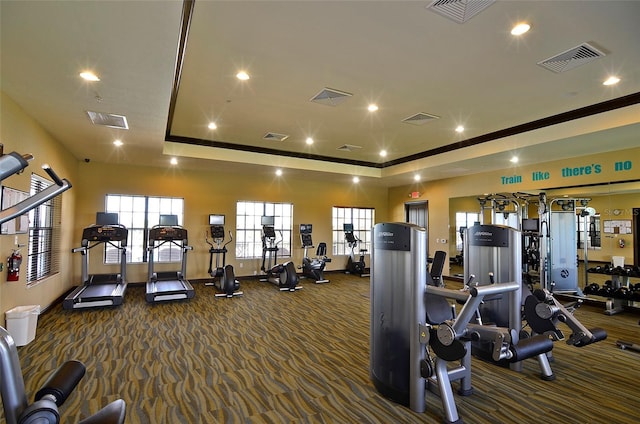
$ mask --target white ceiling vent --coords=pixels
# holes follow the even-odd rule
[[[419,113],[415,114],[406,118],[402,120],[402,122],[415,125],[422,125],[437,119],[440,117],[422,112]]]
[[[362,149],[362,146],[353,145],[349,144],[345,144],[337,148],[337,150],[350,152],[355,150]]]
[[[437,13],[458,23],[464,23],[493,4],[496,0],[436,0],[426,7],[427,9]]]
[[[538,65],[557,73],[564,72],[605,56],[606,54],[587,43],[584,43],[580,45],[543,61],[537,63]]]
[[[312,102],[318,103],[330,106],[336,106],[340,104],[345,100],[352,96],[353,94],[329,88],[325,88],[322,90],[312,98],[309,100]]]
[[[273,141],[284,141],[289,137],[288,135],[271,132],[269,132],[264,135],[263,139]]]
[[[96,125],[100,125],[120,129],[128,129],[128,125],[127,121],[126,116],[112,114],[99,112],[87,111],[87,113],[92,123]]]

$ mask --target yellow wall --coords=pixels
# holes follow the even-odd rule
[[[214,171],[185,171],[178,168],[172,169],[121,165],[115,166],[92,162],[79,164],[82,183],[76,189],[78,200],[74,239],[80,241],[82,229],[95,221],[95,212],[105,210],[105,194],[124,194],[183,197],[185,201],[185,212],[184,227],[189,231],[189,244],[195,248],[187,254],[187,277],[192,279],[207,278],[209,255],[204,237],[208,230],[208,214],[224,214],[226,231],[235,229],[236,202],[240,200],[251,201],[292,202],[294,211],[293,260],[297,265],[301,264],[303,255],[297,230],[301,223],[313,223],[313,239],[316,244],[324,240],[328,245],[330,254],[332,238],[331,225],[332,206],[374,207],[377,221],[387,220],[387,188],[360,185],[356,186],[332,183],[324,180],[280,177],[270,176],[264,178],[236,173],[218,173]],[[233,265],[237,276],[246,276],[260,273],[261,260],[236,260],[234,242],[228,246],[227,263]],[[132,264],[127,269],[128,280],[133,283],[146,281],[147,264]],[[101,255],[98,251],[91,255],[90,272],[116,272],[116,266],[112,266],[110,271],[102,265]],[[327,265],[327,270],[344,269],[347,257],[332,257],[332,262]],[[73,260],[76,280],[80,280],[80,256]],[[177,269],[175,264],[157,265],[158,270]]]
[[[0,142],[4,144],[5,154],[15,151],[21,154],[31,153],[34,157],[29,166],[20,174],[6,178],[2,183],[5,186],[28,192],[30,188],[30,177],[32,173],[49,178],[40,167],[47,162],[61,178],[66,178],[73,184],[78,181],[77,162],[67,150],[47,133],[4,93],[0,93]],[[70,250],[72,246],[74,233],[74,216],[77,198],[77,191],[74,187],[62,194],[62,212],[60,222],[62,230],[60,247],[61,272],[28,289],[26,287],[27,248],[23,246],[21,253],[24,259],[20,271],[20,280],[16,282],[6,282],[6,259],[16,246],[16,240],[21,245],[26,245],[28,241],[28,234],[10,235],[0,235],[0,260],[3,264],[3,270],[0,274],[0,314],[16,306],[40,304],[44,309],[74,285],[71,264]]]

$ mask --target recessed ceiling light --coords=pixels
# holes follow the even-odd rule
[[[217,129],[217,124],[213,121],[208,124],[208,128],[211,130],[213,130]]]
[[[519,23],[512,28],[511,33],[513,35],[518,36],[523,34],[529,31],[530,27],[530,25],[526,23]]]
[[[378,106],[375,104],[369,104],[368,107],[368,111],[373,112],[377,111],[378,110]]]
[[[100,78],[92,72],[88,71],[84,71],[79,74],[81,78],[82,78],[87,81],[95,82],[100,81]]]
[[[419,174],[415,174],[414,177],[414,181],[420,181],[421,178]]]
[[[620,82],[620,78],[616,76],[609,76],[603,83],[603,85],[607,86],[612,85],[614,85]]]
[[[170,164],[173,165],[177,165],[178,163],[178,162],[177,158],[173,157],[170,160]]]
[[[353,182],[355,183],[359,183],[360,179],[359,181],[359,177],[355,176],[353,178]]]
[[[236,74],[236,77],[241,80],[249,80],[250,78],[250,77],[245,71],[241,71]]]
[[[460,125],[458,125],[455,129],[456,132],[460,133],[464,132],[464,126]]]
[[[380,156],[382,157],[386,157],[387,155],[387,151],[385,150],[381,150],[380,152]]]
[[[275,173],[277,176],[281,176],[283,173],[284,172],[280,169],[277,169],[275,172]]]
[[[510,162],[515,163],[517,163],[519,160],[517,156],[513,156],[510,160]]]
[[[305,141],[307,145],[312,145],[314,142],[313,138],[309,137],[307,137]]]
[[[123,144],[123,142],[119,139],[117,139],[113,141],[113,144],[118,147],[122,146]]]

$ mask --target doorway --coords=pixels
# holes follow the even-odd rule
[[[405,221],[419,226],[425,228],[427,231],[427,258],[429,255],[429,248],[428,215],[428,201],[423,201],[421,202],[415,202],[405,203]]]

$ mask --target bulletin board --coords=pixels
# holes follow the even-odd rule
[[[611,234],[632,234],[632,220],[603,220],[604,229],[604,233]]]
[[[24,214],[2,224],[0,228],[0,234],[15,234],[26,233],[28,232],[29,224],[28,214]],[[28,198],[29,194],[26,192],[14,189],[6,186],[2,186],[1,201],[1,209],[4,210],[11,207]]]

